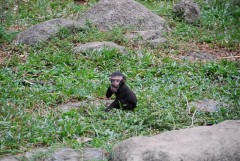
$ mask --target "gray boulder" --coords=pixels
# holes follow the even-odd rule
[[[200,9],[198,5],[198,4],[195,3],[191,0],[182,0],[177,4],[175,5],[173,9],[173,13],[178,17],[182,18],[185,22],[189,23],[193,23],[199,20],[200,18]]]
[[[105,49],[106,49],[110,50],[115,49],[125,54],[127,54],[127,50],[124,48],[126,47],[120,46],[112,42],[108,42],[104,41],[105,42],[92,42],[84,44],[81,44],[73,48],[73,52],[76,53],[81,53],[89,51],[101,51]]]
[[[162,133],[158,135],[150,137],[137,137],[131,138],[122,142],[118,145],[113,148],[112,161],[239,161],[240,159],[240,120],[233,121],[227,121],[220,123],[216,125],[210,126],[197,127],[188,129],[176,130]]]
[[[159,16],[155,14],[139,3],[133,0],[100,0],[97,4],[88,11],[82,16],[78,19],[78,22],[83,23],[84,23],[89,20],[91,22],[99,28],[103,30],[110,30],[117,26],[124,27],[134,27],[136,31],[137,30],[150,30],[154,29],[156,30],[167,31],[168,27],[166,20]]]
[[[78,22],[66,19],[52,19],[54,20],[49,20],[38,24],[33,26],[32,26],[19,34],[16,39],[15,42],[16,45],[20,44],[33,45],[37,44],[38,42],[42,42],[46,41],[51,37],[56,36],[62,28],[73,29],[81,28],[84,25],[82,25]]]

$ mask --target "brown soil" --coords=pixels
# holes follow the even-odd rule
[[[1,45],[0,43],[0,65],[4,64],[5,59],[8,57],[9,53],[8,52],[4,50],[5,45]]]
[[[80,5],[87,5],[88,1],[86,0],[74,0],[74,2]]]
[[[215,60],[226,59],[234,61],[235,60],[240,60],[240,49],[235,51],[232,51],[225,48],[222,48],[212,44],[202,43],[189,42],[189,43],[182,45],[181,45],[179,50],[180,52],[180,57],[177,57],[181,59],[200,60]]]

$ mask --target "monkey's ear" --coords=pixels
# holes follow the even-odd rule
[[[125,83],[127,79],[125,75],[123,75],[123,80]]]

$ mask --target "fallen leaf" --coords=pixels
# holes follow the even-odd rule
[[[81,144],[82,143],[84,143],[89,142],[93,140],[92,138],[83,137],[79,137],[78,139],[77,137],[77,142]]]

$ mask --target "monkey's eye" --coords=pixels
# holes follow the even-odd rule
[[[122,80],[118,79],[111,79],[111,83],[116,82],[118,83]]]

